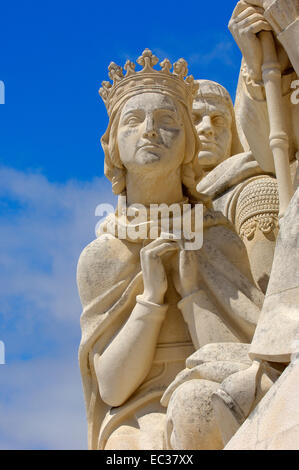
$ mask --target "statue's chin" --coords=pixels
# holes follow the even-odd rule
[[[200,165],[210,167],[218,165],[222,160],[221,156],[218,154],[214,152],[206,150],[207,151],[203,151],[199,152],[198,156],[198,160],[200,164]]]
[[[159,162],[161,160],[161,156],[156,153],[150,152],[142,152],[139,156],[138,160],[140,164],[151,164]]]

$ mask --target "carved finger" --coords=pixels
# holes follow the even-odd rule
[[[235,19],[235,22],[238,23],[246,18],[251,15],[255,13],[257,13],[261,14],[264,19],[264,14],[263,16],[264,10],[261,8],[257,7],[253,8],[254,7],[248,7],[248,8],[240,13]]]
[[[144,252],[149,251],[154,248],[166,242],[171,243],[177,243],[177,240],[173,239],[169,239],[165,237],[160,237],[156,239],[151,241],[141,249],[141,252]]]
[[[264,18],[260,13],[252,12],[254,13],[252,13],[243,19],[237,22],[238,27],[239,29],[243,28],[243,29],[259,21],[263,21],[263,22],[267,23]]]
[[[153,258],[158,256],[160,257],[167,253],[172,252],[178,251],[179,250],[179,246],[177,244],[173,243],[165,243],[164,241],[164,243],[146,252],[149,257],[153,257]]]
[[[248,6],[248,4],[243,2],[239,2],[236,7],[230,20],[228,26],[229,29],[233,35],[237,35],[239,31],[240,23],[245,19],[253,14],[257,13],[261,14],[263,19],[264,19],[263,12],[264,14],[264,12],[263,8],[257,7]]]
[[[244,29],[245,34],[246,33],[257,34],[262,31],[272,31],[272,26],[271,28],[270,24],[265,21],[261,20]]]
[[[167,242],[163,239],[160,238],[153,241],[146,246],[141,249],[140,254],[141,265],[142,265],[148,261],[146,261],[150,256],[150,258],[154,258],[158,256],[158,254],[156,250],[163,246],[164,249],[167,246],[171,251],[171,246],[174,251],[179,249],[178,245],[173,241],[167,241]]]
[[[238,24],[239,23],[246,18],[253,14],[257,13],[257,12],[261,14],[263,13],[263,10],[259,8],[247,7],[249,8],[245,8],[247,9],[243,11],[235,18],[235,22]]]
[[[188,266],[190,262],[193,262],[197,260],[196,252],[193,251],[195,250],[188,250],[182,249],[180,253],[180,260],[183,265],[188,264]]]

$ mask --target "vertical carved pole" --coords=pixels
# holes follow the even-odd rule
[[[293,194],[288,153],[289,144],[288,140],[288,136],[285,130],[283,115],[282,90],[281,83],[281,72],[280,65],[278,60],[273,36],[271,32],[262,31],[260,34],[263,52],[263,60],[262,73],[267,102],[270,127],[270,135],[269,137],[270,145],[273,155],[278,187],[280,205],[279,218],[283,217]]]

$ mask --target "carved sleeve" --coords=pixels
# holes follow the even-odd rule
[[[293,22],[298,21],[299,17],[299,4],[298,0],[274,0],[270,5],[265,11],[265,17],[272,27],[276,34],[279,34],[291,25]]]
[[[265,10],[265,16],[267,20],[271,25],[277,36],[284,48],[298,76],[299,74],[299,4],[298,0],[276,0]]]

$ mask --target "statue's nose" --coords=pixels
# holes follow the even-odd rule
[[[215,135],[214,134],[214,131],[211,117],[209,116],[204,116],[200,124],[199,128],[199,132],[206,135],[211,136]]]
[[[145,131],[143,135],[146,139],[146,137],[150,137],[152,138],[156,136],[157,134],[155,130],[150,130],[152,131]]]
[[[144,129],[143,137],[147,138],[151,138],[156,137],[157,134],[154,123],[154,120],[152,116],[148,116],[145,123],[145,131]]]

